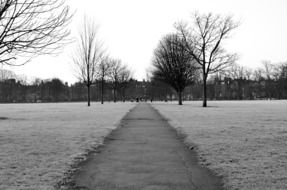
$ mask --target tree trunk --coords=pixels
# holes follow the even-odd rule
[[[123,87],[122,92],[123,98],[123,102],[125,102],[125,87]]]
[[[113,99],[115,103],[117,100],[116,96],[116,92],[117,86],[115,81],[113,93]]]
[[[90,85],[87,85],[87,92],[88,90],[87,94],[88,92],[88,96],[87,103],[88,101],[88,106],[90,106]]]
[[[182,92],[180,90],[178,93],[178,99],[179,97],[178,101],[178,105],[182,105]]]
[[[203,107],[207,107],[207,86],[206,82],[207,78],[206,74],[203,74]]]
[[[168,94],[168,90],[166,86],[165,91],[165,102],[168,102],[168,96],[167,98]]]
[[[88,92],[88,106],[90,106],[90,85],[91,87],[90,78],[90,74],[89,70],[90,72],[89,66],[91,65],[87,64],[87,86],[88,90],[87,88]]]
[[[105,103],[104,102],[104,80],[102,77],[101,84],[101,104]]]
[[[115,91],[116,91],[114,88],[113,93],[113,100],[115,104],[116,102],[116,96],[115,93],[116,95]]]

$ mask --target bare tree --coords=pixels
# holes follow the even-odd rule
[[[264,61],[262,62],[263,68],[263,72],[265,76],[265,82],[264,84],[266,96],[268,96],[269,99],[271,99],[273,94],[276,89],[275,88],[274,81],[276,74],[276,65],[271,63],[271,61]]]
[[[129,82],[132,76],[132,72],[131,71],[127,66],[128,65],[123,65],[120,72],[119,73],[119,84],[122,96],[122,101],[125,102],[126,97],[125,92]]]
[[[278,81],[279,80],[283,78],[287,78],[287,62],[280,62],[276,64],[274,64],[273,73],[273,75],[274,79]]]
[[[274,75],[276,82],[277,80],[277,86],[276,88],[278,99],[281,99],[283,95],[284,98],[284,91],[286,96],[287,92],[286,94],[287,88],[287,62],[281,62],[283,63],[278,63],[275,68],[275,77]]]
[[[265,70],[263,70],[265,77],[265,79],[270,80],[272,79],[275,72],[275,65],[270,62],[272,61],[262,61],[263,69]]]
[[[123,69],[123,67],[121,61],[122,60],[116,59],[112,59],[111,62],[111,69],[110,76],[111,80],[113,83],[113,101],[116,102],[117,100],[117,94],[119,79],[120,76],[119,76]]]
[[[106,58],[103,58],[99,65],[98,71],[98,75],[101,82],[101,104],[105,103],[104,102],[104,87],[105,79],[109,76],[110,76],[112,65],[112,63],[111,58],[110,58],[107,56],[104,57]]]
[[[97,32],[98,28],[91,22],[87,21],[85,17],[83,25],[82,30],[80,33],[80,37],[77,44],[76,49],[73,55],[73,62],[75,66],[76,75],[80,81],[85,83],[87,87],[87,98],[88,106],[90,106],[90,88],[91,86],[95,81],[97,77],[97,69],[98,65],[102,62],[103,54],[103,48],[102,44],[99,40],[97,34]]]
[[[182,106],[182,93],[186,86],[193,82],[196,70],[195,62],[194,60],[185,49],[184,39],[179,36],[180,35],[175,34],[171,34],[164,37],[160,42],[157,48],[154,53],[153,65],[154,69],[152,73],[155,80],[159,80],[164,82],[168,84],[175,89],[178,94],[178,104]]]
[[[242,66],[236,63],[234,64],[233,64],[226,70],[224,70],[225,76],[226,74],[229,78],[236,79],[244,79],[251,80],[252,73],[253,73],[252,69],[248,68],[249,67]]]
[[[243,79],[245,74],[244,69],[244,67],[237,64],[233,64],[227,71],[227,74],[229,78],[236,79]]]
[[[254,77],[254,80],[258,82],[260,82],[263,78],[264,80],[263,74],[264,72],[262,68],[258,68],[254,70],[254,75],[253,73]]]
[[[207,87],[206,83],[209,74],[215,73],[226,68],[237,59],[236,54],[231,54],[226,52],[222,45],[223,41],[230,37],[230,32],[237,28],[239,24],[234,22],[231,16],[225,17],[218,15],[213,15],[212,13],[200,15],[195,13],[192,19],[191,25],[184,23],[177,23],[176,28],[179,33],[183,37],[185,41],[186,49],[189,53],[192,58],[198,63],[202,71],[203,89],[203,107],[207,107]]]
[[[22,62],[21,64],[15,62],[16,57],[25,56],[29,61],[33,55],[48,54],[54,52],[62,47],[67,41],[65,40],[70,32],[67,27],[67,25],[71,19],[70,8],[65,5],[65,0],[1,0],[0,3],[0,63],[8,65],[20,65],[25,64],[27,60]]]
[[[253,71],[251,68],[244,68],[244,74],[247,80],[251,80],[251,78]]]
[[[0,69],[0,81],[4,81],[8,79],[11,79],[16,78],[16,74],[12,71],[4,69]]]

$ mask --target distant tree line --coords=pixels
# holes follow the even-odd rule
[[[88,97],[86,83],[84,82],[79,82],[69,85],[58,78],[48,79],[46,80],[36,79],[29,83],[25,79],[25,77],[16,76],[13,72],[6,70],[0,70],[0,102],[5,103],[44,102],[56,102],[79,101],[87,101]],[[90,88],[90,101],[111,101],[115,102],[120,101],[135,100],[140,97],[145,97],[146,83],[148,82],[141,82],[134,79],[128,74],[129,72],[126,67],[119,67],[119,61],[116,68],[119,72],[117,74],[110,72],[105,81],[99,78],[94,81]],[[103,83],[105,87],[103,90]]]
[[[209,81],[208,85],[210,90],[210,99],[239,100],[270,99],[287,99],[287,63],[283,63],[273,64],[267,61],[262,62],[263,67],[253,70],[235,64],[224,72],[218,73],[213,76]]]
[[[216,73],[210,76],[206,82],[207,88],[207,100],[246,100],[269,99],[287,99],[287,62],[274,64],[265,60],[262,64],[263,67],[253,70],[246,67],[234,64],[229,68]],[[178,96],[176,92],[169,84],[161,82],[153,78],[149,83],[148,96],[153,98],[155,100],[178,100]],[[192,85],[187,85],[182,93],[182,100],[202,100],[203,94],[202,87],[203,89],[203,80],[196,80]]]
[[[231,67],[223,71],[211,75],[207,81],[207,100],[246,100],[269,99],[287,99],[287,63],[280,63],[274,64],[268,61],[264,61],[261,68],[254,69],[254,70],[235,64]],[[30,83],[26,82],[24,77],[18,77],[13,72],[5,70],[0,70],[0,103],[25,102],[64,102],[87,101],[87,94],[86,85],[83,81],[70,85],[56,78],[47,80],[36,79]],[[169,101],[178,100],[178,92],[168,84],[159,80],[156,80],[152,77],[146,81],[138,81],[132,78],[128,78],[127,80],[117,79],[115,84],[114,75],[110,75],[104,82],[105,87],[102,94],[102,82],[99,78],[91,86],[91,92],[90,97],[91,101],[111,101],[115,102],[120,101],[136,101],[136,99],[147,101],[155,100],[156,101]],[[182,100],[202,100],[203,90],[202,92],[203,83],[200,79],[192,83],[188,84],[182,92]]]

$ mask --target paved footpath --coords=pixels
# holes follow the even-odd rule
[[[157,111],[148,104],[140,103],[130,112],[123,118],[120,128],[116,130],[106,139],[104,147],[100,148],[99,153],[90,156],[88,160],[81,165],[81,169],[75,174],[74,178],[77,188],[75,189],[104,190],[218,190],[222,189],[222,184],[221,179],[215,176],[208,170],[198,165],[195,152],[188,149],[182,142],[175,132]]]

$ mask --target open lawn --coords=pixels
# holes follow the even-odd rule
[[[78,160],[84,158],[88,151],[102,143],[104,137],[112,130],[116,128],[122,117],[136,104],[128,103],[106,103],[102,105],[98,103],[92,103],[92,107],[87,107],[85,103],[60,103],[54,104],[0,104],[0,190],[25,190],[50,190],[54,189],[54,185],[62,179],[64,175],[70,168],[70,166]]]
[[[226,189],[237,190],[287,190],[287,101],[212,101],[207,104],[211,107],[205,108],[201,107],[202,102],[184,102],[183,106],[176,105],[176,102],[170,103],[153,103],[153,106],[180,132],[186,134],[186,141],[190,146],[194,146],[198,152],[200,161],[205,165],[224,177],[224,180]]]

